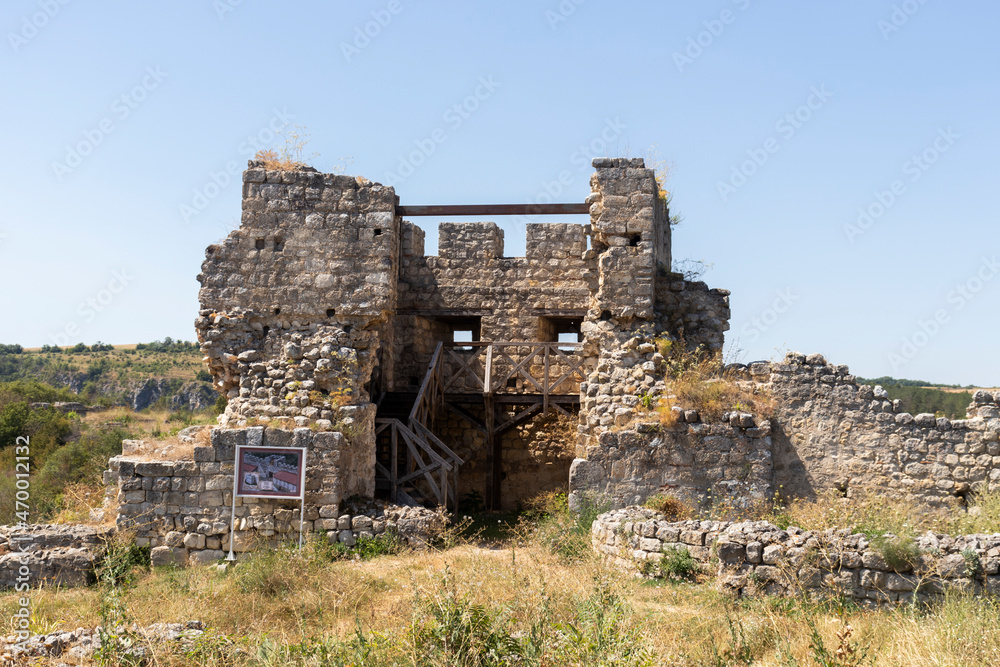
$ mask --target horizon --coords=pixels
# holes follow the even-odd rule
[[[0,343],[40,346],[196,339],[197,281],[206,246],[224,237],[240,218],[240,174],[256,150],[281,147],[280,133],[303,127],[311,136],[303,154],[311,165],[394,185],[403,205],[582,202],[588,193],[592,157],[633,156],[669,165],[672,212],[685,218],[673,231],[674,260],[710,264],[701,280],[732,293],[726,356],[733,361],[779,358],[788,350],[819,354],[863,377],[925,378],[932,383],[985,387],[1000,385],[1000,357],[990,354],[999,328],[997,238],[990,217],[1000,135],[992,110],[1000,99],[991,29],[1000,9],[982,0],[949,6],[920,2],[845,2],[835,7],[763,6],[748,0],[725,0],[693,8],[646,1],[611,7],[581,0],[470,6],[450,0],[428,7],[392,0],[339,8],[312,1],[281,7],[230,0],[139,7],[117,0],[95,7],[63,0],[15,0],[0,11],[5,41],[1,82],[16,95],[0,111],[5,122],[0,257],[6,279],[1,302]],[[588,221],[588,216],[498,217],[509,256],[524,255],[524,222]],[[436,254],[437,218],[426,220],[427,254]]]

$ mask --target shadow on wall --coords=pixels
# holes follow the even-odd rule
[[[777,419],[771,419],[771,437],[774,472],[774,486],[776,491],[784,499],[802,499],[811,501],[817,499],[817,493],[804,461],[800,457],[782,423]]]

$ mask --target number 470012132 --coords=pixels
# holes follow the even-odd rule
[[[15,466],[16,488],[16,497],[15,516],[18,521],[18,525],[26,525],[29,521],[30,479],[29,481],[30,469],[29,459],[30,453],[30,437],[17,437],[15,450],[16,462]]]

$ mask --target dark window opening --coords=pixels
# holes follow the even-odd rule
[[[333,308],[330,308],[326,309],[326,315],[329,319],[335,316],[335,309]]]
[[[258,238],[255,242],[255,247],[257,250],[261,250],[265,249],[266,245],[266,242],[264,238]]]
[[[583,341],[581,329],[583,317],[549,317],[539,317],[539,329],[538,340],[544,342],[578,343]]]
[[[279,308],[275,308],[274,311],[274,315],[280,315],[281,313],[281,309]]]
[[[629,242],[630,247],[637,247],[641,240],[641,234],[632,234],[628,236]]]
[[[610,311],[608,310],[603,310],[600,315],[600,320],[603,321],[608,321],[612,319],[612,315]]]
[[[262,330],[265,337],[267,336],[270,330],[270,327],[265,325]]]
[[[409,379],[409,385],[413,387],[419,387],[420,385],[420,381],[418,377],[414,376],[410,376]]]
[[[382,233],[382,229],[378,228],[377,227],[374,231],[373,235],[376,236],[380,236]]]
[[[443,342],[464,343],[477,342],[481,340],[481,318],[477,316],[444,316],[435,319],[447,328],[447,333],[441,332],[445,337]],[[455,346],[455,351],[473,351],[473,346]]]
[[[517,379],[515,378],[509,378],[506,383],[507,388],[511,388],[512,389],[517,387]]]
[[[280,236],[276,236],[273,240],[274,244],[274,251],[279,252],[283,251],[285,243],[284,239]]]

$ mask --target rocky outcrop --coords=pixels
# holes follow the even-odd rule
[[[209,383],[196,381],[184,382],[162,378],[149,378],[131,390],[130,401],[132,409],[138,411],[148,408],[162,398],[167,397],[169,401],[169,407],[174,410],[185,409],[196,411],[211,407],[218,398],[218,394]]]

